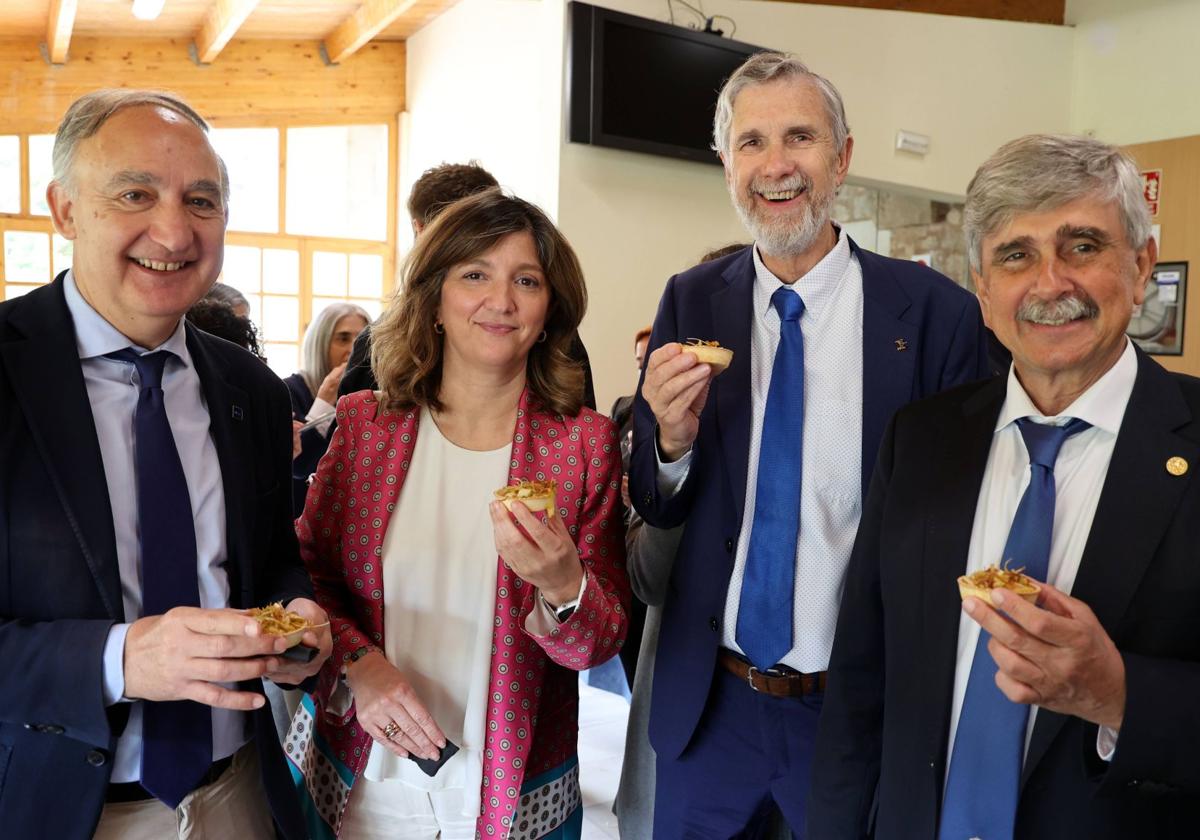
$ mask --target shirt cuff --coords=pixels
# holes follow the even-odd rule
[[[124,697],[125,682],[123,670],[124,665],[123,660],[125,643],[130,623],[113,624],[109,630],[103,651],[103,670],[102,675],[104,704],[110,706],[118,702],[129,702],[129,699]]]
[[[1100,726],[1098,732],[1096,746],[1098,755],[1103,761],[1110,762],[1114,756],[1119,736],[1119,732],[1108,727],[1104,726]]]
[[[525,622],[525,629],[532,635],[542,637],[547,636],[560,626],[554,612],[550,609],[539,591],[538,596],[535,600],[535,607],[528,615]],[[577,608],[582,601],[587,585],[587,575],[585,571],[576,599],[557,606],[561,609],[569,607]]]
[[[659,494],[668,498],[674,496],[682,486],[688,475],[694,450],[690,449],[678,459],[672,462],[663,462],[661,451],[658,446],[656,433],[655,447],[657,466],[656,481]]]
[[[335,412],[335,407],[323,399],[318,397],[314,401],[307,414],[305,419],[310,422],[321,417],[327,418],[314,427],[320,435],[326,435],[333,419],[332,412]]]

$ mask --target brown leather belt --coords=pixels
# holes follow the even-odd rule
[[[128,783],[110,783],[107,788],[105,801],[108,803],[137,802],[155,799],[154,795],[150,793],[138,782]],[[233,755],[214,762],[196,786],[197,789],[216,782],[232,764]]]
[[[784,666],[761,671],[733,652],[726,649],[720,649],[718,657],[718,661],[724,668],[747,684],[755,691],[778,697],[797,697],[826,691],[827,672],[801,673]]]

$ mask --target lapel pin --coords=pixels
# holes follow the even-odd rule
[[[896,350],[901,352],[906,350],[908,346],[907,340],[898,337],[895,341]]]
[[[1178,456],[1175,456],[1168,459],[1165,466],[1168,472],[1174,476],[1182,476],[1188,471],[1189,465],[1186,459]]]
[[[237,405],[232,405],[231,410],[232,418],[239,421],[243,419],[243,411],[241,407]]]

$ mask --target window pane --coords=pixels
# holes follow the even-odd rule
[[[49,208],[45,199],[46,189],[52,177],[52,155],[54,135],[32,135],[28,138],[29,144],[30,204],[30,210],[33,215],[49,216]]]
[[[381,301],[377,299],[367,299],[353,300],[352,302],[364,308],[371,316],[372,322],[378,319],[382,313],[383,305]]]
[[[287,129],[287,232],[305,235],[386,241],[387,237],[388,132],[387,125],[361,125],[299,128]]]
[[[349,258],[349,293],[350,297],[375,298],[381,298],[383,293],[383,258],[378,255],[351,254]]]
[[[73,241],[66,239],[56,233],[53,236],[53,272],[54,276],[69,268],[72,264],[73,252]]]
[[[260,291],[261,249],[255,247],[228,245],[225,249],[223,268],[220,280],[246,294]]]
[[[264,249],[263,256],[262,283],[264,292],[287,294],[299,294],[299,266],[300,256],[298,251],[282,249]]]
[[[267,357],[268,366],[281,378],[289,376],[299,370],[299,350],[298,345],[290,344],[266,343],[263,348],[264,352]]]
[[[347,289],[347,259],[345,254],[333,252],[316,251],[313,256],[313,274],[312,283],[314,295],[319,295],[345,297]]]
[[[20,144],[19,137],[11,136],[0,136],[0,213],[20,213]]]
[[[5,263],[5,281],[9,283],[29,283],[44,284],[50,280],[50,254],[48,234],[35,232],[6,231],[4,235]]]
[[[12,284],[6,286],[5,291],[5,299],[11,300],[24,294],[38,287],[35,286],[26,286],[10,285]]]
[[[263,316],[261,322],[265,339],[270,342],[298,341],[299,302],[297,298],[287,297],[265,296],[262,301]]]
[[[249,305],[249,310],[248,317],[254,324],[258,330],[261,338],[262,328],[261,330],[262,318],[262,299],[261,295],[255,294],[245,294]]]
[[[229,230],[261,232],[278,232],[279,226],[278,186],[279,182],[279,132],[274,128],[213,129],[210,135],[215,149],[224,160],[229,171],[231,193]]]

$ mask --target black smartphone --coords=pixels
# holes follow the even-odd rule
[[[284,659],[306,664],[312,661],[318,652],[318,648],[309,647],[302,644],[298,644],[277,655]]]
[[[448,739],[447,740],[445,747],[441,749],[439,757],[436,760],[417,757],[410,754],[409,758],[413,760],[424,773],[430,777],[434,777],[442,766],[459,750],[458,746]]]

